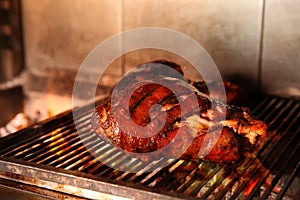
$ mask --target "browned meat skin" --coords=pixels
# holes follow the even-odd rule
[[[134,91],[135,95],[132,95],[129,101],[129,106],[130,108],[135,109],[135,106],[138,105],[138,102],[142,101],[140,100],[146,98],[149,94],[159,87],[161,86],[158,84],[147,84],[142,87],[140,87]],[[128,100],[127,98],[126,100]]]
[[[146,63],[142,65],[144,65],[143,72],[137,71],[136,72],[134,67],[134,69],[132,69],[131,73],[127,74],[126,73],[127,77],[126,79],[122,79],[122,85],[124,86],[119,86],[118,88],[114,88],[115,92],[119,94],[119,91],[123,91],[125,90],[127,86],[134,85],[138,82],[140,81],[144,81],[144,74],[148,72],[152,72],[147,74],[147,78],[150,80],[154,80],[162,74],[165,74],[166,76],[179,78],[183,76],[183,72],[180,66],[176,63],[165,60],[158,60],[150,63]],[[170,66],[169,67],[174,70],[167,70],[158,65],[153,65],[154,63],[166,66]],[[141,90],[145,91],[144,92],[148,90],[146,88]]]
[[[155,90],[149,95],[141,101],[137,107],[136,106],[134,112],[133,110],[131,116],[135,123],[141,126],[144,126],[148,124],[150,120],[148,113],[149,113],[149,108],[156,104],[161,100],[167,96],[171,95],[172,91],[165,87],[161,86],[162,87],[159,87]],[[137,95],[135,94],[131,95],[134,97]]]
[[[220,89],[224,86],[226,94],[226,103],[230,105],[233,105],[244,106],[248,103],[249,99],[249,97],[246,91],[241,87],[229,81],[225,81],[221,82],[214,81],[209,83],[208,84],[211,90],[209,93],[206,83],[203,81],[198,81],[196,82],[190,81],[190,84],[194,86],[196,88],[201,92],[205,94],[210,96],[210,98],[218,100],[221,100],[220,93],[221,95]],[[165,60],[157,60],[150,63],[157,63],[169,66],[177,71],[181,74],[184,75],[184,74],[180,66],[176,63]]]
[[[188,116],[196,110],[198,106],[197,103],[193,103],[192,100],[193,93],[187,94],[183,91],[181,97],[185,96],[183,102],[188,105],[187,109],[183,109],[182,112],[180,106],[174,95],[170,90],[162,86],[150,92],[146,98],[140,99],[140,101],[135,101],[138,97],[135,95],[139,95],[140,88],[138,88],[138,93],[134,92],[132,96],[128,99],[127,95],[115,105],[115,116],[119,117],[117,121],[112,112],[110,99],[103,105],[98,107],[92,119],[92,124],[96,132],[100,135],[105,135],[118,146],[120,146],[128,151],[137,152],[150,152],[163,147],[173,139],[172,135],[176,135],[177,126],[172,126],[178,121],[184,119],[185,116]],[[149,112],[150,106],[160,103],[166,111],[167,117],[165,124],[158,134],[152,137],[146,138],[140,138],[125,133],[133,133],[133,135],[140,135],[139,130],[129,124],[133,120],[138,126],[146,126],[150,121]],[[159,112],[151,122],[153,127],[157,127],[162,124],[162,120],[164,117],[163,112]],[[201,111],[206,111],[210,106],[208,99],[198,97],[198,101],[202,103]],[[125,102],[129,102],[132,98],[136,104],[130,103],[129,107],[131,118],[128,118],[124,112],[127,104]],[[173,90],[182,91],[183,84],[179,84],[180,82],[173,84]],[[121,130],[119,124],[125,125]],[[147,131],[142,133],[147,134]]]
[[[230,105],[234,105],[243,106],[249,101],[249,98],[245,90],[244,90],[239,86],[229,81],[219,82],[214,82],[208,83],[209,86],[211,90],[209,93],[206,83],[204,81],[194,82],[191,81],[191,84],[201,92],[205,94],[210,96],[210,98],[218,100],[222,100],[220,96],[221,92],[219,91],[223,84],[226,94],[226,103]]]
[[[177,64],[176,63],[165,60],[156,60],[158,61],[150,62],[151,63],[157,63],[161,64],[166,65],[174,69],[181,74],[184,75],[184,74],[180,66]]]
[[[202,158],[217,162],[231,162],[237,160],[246,152],[252,150],[255,145],[257,140],[265,137],[267,127],[262,121],[254,119],[251,115],[248,109],[231,106],[225,106],[220,102],[212,100],[203,94],[192,88],[184,92],[183,88],[189,88],[188,84],[173,78],[174,83],[172,91],[164,87],[154,83],[149,83],[135,89],[132,95],[129,95],[130,88],[124,93],[120,93],[121,98],[114,102],[114,109],[115,113],[112,113],[111,98],[104,104],[97,107],[92,117],[91,123],[94,130],[101,138],[106,139],[115,145],[129,152],[142,153],[153,152],[164,147],[172,142],[176,139],[176,146],[171,146],[162,153],[165,154],[157,156],[170,157],[175,156],[178,151],[183,153],[181,158],[188,159],[192,159],[199,158],[204,152],[208,154]],[[153,128],[162,126],[158,133],[149,137],[137,137],[141,134],[149,134],[146,132],[140,132],[133,126],[127,125],[133,121],[140,126],[145,126],[150,124]],[[182,110],[176,96],[172,93],[173,89],[176,91],[181,91],[180,96],[186,104],[191,105],[186,109]],[[150,117],[148,113],[151,106],[159,104],[163,107],[164,111],[154,109]],[[129,105],[130,118],[124,112],[126,105]],[[197,95],[198,104],[192,101],[192,95]],[[188,141],[192,141],[190,146],[186,149],[182,149]],[[212,111],[211,107],[212,103],[217,105],[217,109]],[[210,152],[206,152],[214,142],[217,143],[213,147]],[[199,114],[195,116],[194,111],[199,108]],[[226,119],[220,118],[226,111]],[[151,78],[166,79],[169,77],[158,77]],[[218,130],[222,130],[219,138],[217,129]],[[177,139],[174,137],[178,134],[181,134]],[[165,123],[163,120],[166,115]]]
[[[240,155],[239,148],[239,142],[235,136],[234,131],[229,128],[230,127],[223,127],[220,135],[215,131],[219,131],[219,128],[214,131],[208,132],[204,135],[201,135],[195,138],[192,143],[186,151],[182,156],[182,158],[188,158],[195,159],[200,157],[204,157],[204,159],[210,160],[216,162],[231,162],[239,159]],[[216,143],[211,150],[207,148],[214,144],[208,144],[212,141],[215,141]],[[201,149],[201,152],[198,151]],[[203,156],[200,155],[203,154]]]
[[[95,112],[92,118],[92,125],[98,135],[103,139],[107,139],[117,146],[129,152],[151,152],[161,148],[168,144],[174,137],[177,132],[176,128],[173,129],[166,124],[164,130],[169,129],[167,135],[163,134],[163,131],[151,137],[144,138],[140,137],[136,137],[125,133],[126,132],[120,129],[119,125],[114,117],[111,112],[110,101],[107,101],[107,103],[103,105],[97,107]],[[174,118],[177,118],[174,111],[173,115],[168,117],[168,121],[174,121]],[[129,131],[134,132],[135,130],[131,127],[127,127]],[[120,123],[126,123],[125,119],[124,121]]]
[[[106,105],[99,106],[93,116],[92,121],[93,126],[97,134],[104,139],[107,139],[117,146],[129,152],[151,152],[164,147],[172,141],[177,133],[176,120],[180,117],[179,106],[176,106],[169,110],[168,120],[162,131],[152,137],[144,138],[135,137],[122,131],[111,112],[110,101],[107,101]],[[218,139],[216,131],[207,133],[207,129],[203,128],[196,137],[185,127],[182,129],[189,134],[183,134],[182,137],[190,137],[188,138],[181,138],[182,142],[187,141],[195,137],[192,143],[183,155],[182,158],[193,158],[191,159],[199,158],[199,151],[201,147],[206,151],[205,148],[207,144],[202,144],[205,137],[209,137],[210,140],[216,141],[216,145],[212,149],[204,158],[216,162],[231,162],[236,160],[241,156],[240,153],[245,151],[243,148],[249,149],[250,142],[247,146],[240,146],[236,136],[237,133],[232,129],[226,126],[222,130],[220,137]],[[167,156],[171,156],[184,144],[177,143],[176,149],[170,149],[164,152]],[[125,131],[131,132],[136,131],[129,128],[129,129]],[[261,131],[261,126],[257,128]],[[125,121],[120,123],[126,123]]]
[[[196,135],[184,126],[186,121],[191,120],[187,117],[180,117],[180,115],[185,116],[189,116],[189,113],[194,109],[192,105],[190,110],[185,110],[185,113],[181,113],[178,103],[165,104],[169,109],[167,111],[167,120],[162,130],[153,136],[144,138],[132,136],[132,135],[126,133],[132,133],[137,131],[132,127],[126,125],[130,119],[122,118],[123,121],[116,122],[116,120],[112,113],[109,99],[107,103],[98,107],[92,118],[92,124],[95,131],[99,136],[110,141],[115,145],[129,152],[152,152],[164,147],[172,141],[177,133],[178,128],[181,127],[186,133],[182,135],[181,140],[176,147],[176,149],[168,149],[163,156],[172,156],[179,148],[185,145],[180,143],[181,142],[188,141],[194,138],[194,140],[190,146],[183,155],[183,158],[197,158],[199,155],[199,151],[203,140],[206,136],[210,137],[213,141],[217,140],[215,145],[211,151],[203,158],[217,162],[231,162],[236,160],[241,156],[239,152],[245,152],[244,148],[251,149],[247,146],[240,146],[236,137],[236,134],[246,135],[249,134],[253,134],[252,141],[254,145],[255,139],[260,136],[264,138],[266,127],[263,122],[249,118],[249,113],[246,111],[234,109],[234,110],[227,111],[231,118],[218,123],[225,126],[218,140],[215,132],[211,132],[207,133],[207,129],[209,125],[204,123],[198,126],[199,130]],[[208,124],[210,119],[207,113],[210,109],[201,109],[201,113],[207,121]],[[152,123],[155,125],[160,123],[160,116],[157,116]],[[120,129],[119,123],[125,124],[126,130]],[[117,114],[122,115],[122,109],[117,110]],[[141,118],[145,117],[148,112],[143,112]],[[204,148],[208,144],[203,144],[202,148]],[[251,145],[250,140],[246,144]],[[142,124],[145,122],[137,121]],[[182,122],[178,124],[181,118]]]
[[[264,139],[266,135],[267,125],[262,121],[256,119],[251,116],[249,109],[245,108],[241,108],[232,106],[227,108],[227,119],[223,121],[222,122],[223,125],[231,128],[238,134],[246,138],[250,144],[255,145],[258,136],[262,139]],[[241,120],[236,120],[239,119]]]

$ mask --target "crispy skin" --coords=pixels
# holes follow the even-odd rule
[[[201,135],[195,138],[192,143],[186,151],[181,157],[187,159],[187,158],[194,159],[201,157],[205,159],[210,160],[216,162],[231,162],[240,158],[239,146],[239,142],[235,135],[233,130],[226,126],[222,128],[220,135],[217,131],[219,131],[219,128],[204,135]],[[211,142],[216,142],[212,149],[207,148],[212,146]]]
[[[139,89],[128,99],[126,96],[115,104],[115,111],[114,115],[111,106],[111,101],[110,99],[104,104],[97,107],[92,119],[92,125],[98,135],[111,141],[116,145],[130,152],[150,152],[161,148],[172,141],[177,132],[176,122],[183,120],[194,112],[198,105],[192,103],[194,93],[185,94],[186,90],[181,93],[183,98],[182,102],[188,106],[187,109],[182,110],[174,94],[168,89],[162,86],[148,93],[148,96],[140,99],[140,101],[136,101],[138,95],[140,94]],[[162,124],[163,119],[166,113],[167,118],[162,129],[155,135],[151,137],[136,137],[136,135],[141,135],[140,130],[135,127],[130,125],[130,122],[134,121],[137,126],[144,126],[150,123],[149,109],[154,105],[160,103],[166,112],[159,110],[151,112],[155,116],[151,123],[152,127],[157,127]],[[202,98],[198,98],[197,101],[201,101],[203,105],[201,110],[205,113],[210,106],[210,102],[206,99]],[[183,84],[175,83],[173,90],[182,91]],[[124,102],[129,102],[130,118],[124,112],[127,104]],[[134,99],[135,105],[129,99]],[[147,132],[143,132],[143,134],[147,134]],[[120,126],[122,124],[122,129]]]
[[[220,93],[221,95],[220,89],[223,85],[224,86],[226,95],[226,103],[230,105],[244,106],[245,105],[249,102],[249,96],[245,90],[241,87],[229,81],[222,81],[224,82],[214,81],[208,83],[208,85],[211,90],[212,91],[209,91],[207,85],[204,81],[197,81],[195,82],[190,80],[190,84],[203,93],[210,96],[210,98],[217,100],[221,100]],[[184,75],[184,74],[180,66],[176,63],[165,60],[158,60],[156,61],[151,62],[153,63],[157,63],[161,64],[166,65],[174,69],[181,74]]]
[[[122,130],[112,114],[110,102],[109,99],[106,104],[98,106],[92,118],[92,124],[95,131],[100,137],[109,141],[115,145],[129,152],[136,152],[141,153],[152,152],[162,148],[171,142],[177,134],[178,127],[180,126],[185,134],[182,134],[181,139],[175,148],[176,149],[167,149],[162,156],[171,157],[179,150],[177,149],[185,145],[180,143],[185,141],[194,140],[185,152],[184,149],[180,151],[184,152],[182,158],[190,158],[194,159],[199,157],[216,162],[231,162],[239,159],[246,152],[250,151],[255,144],[256,139],[265,137],[266,126],[263,122],[251,118],[251,121],[247,121],[247,119],[243,117],[243,110],[240,114],[235,113],[238,118],[231,116],[233,118],[217,123],[220,125],[224,125],[224,126],[219,137],[217,131],[207,132],[208,125],[204,123],[199,129],[197,135],[193,135],[187,128],[177,124],[180,119],[180,106],[177,104],[172,104],[173,107],[167,111],[168,115],[164,128],[157,134],[150,137],[142,138],[133,136],[126,133],[132,133],[137,131],[134,128],[129,126],[126,130]],[[203,142],[206,137],[216,143],[209,153],[206,149],[207,143],[203,144]],[[158,115],[155,119],[153,124],[161,119]],[[251,139],[246,138],[247,134],[254,135]],[[207,153],[203,158],[200,149],[206,153]],[[189,116],[187,110],[182,116]],[[188,117],[184,118],[182,123],[189,119]],[[124,121],[119,122],[126,125],[127,121]],[[207,111],[201,113],[206,116]],[[255,122],[257,124],[250,124]],[[239,142],[239,140],[244,142]]]
[[[217,82],[218,81],[208,83],[209,87],[210,87],[211,91],[208,91],[208,87],[204,81],[194,82],[191,81],[191,84],[201,92],[205,94],[210,96],[210,98],[218,100],[221,100],[220,94],[221,92],[219,91],[222,85],[224,86],[226,95],[226,103],[230,105],[235,105],[242,106],[246,104],[249,100],[249,98],[246,91],[239,86],[229,81]]]
[[[164,157],[172,157],[177,156],[176,152],[182,152],[181,158],[186,159],[192,159],[201,158],[217,162],[232,162],[237,160],[248,152],[252,151],[256,145],[257,141],[265,137],[267,127],[265,123],[254,118],[248,109],[232,106],[225,105],[221,102],[213,100],[190,85],[177,77],[153,76],[153,80],[167,81],[172,82],[172,91],[165,87],[155,83],[148,83],[138,87],[127,85],[127,90],[118,90],[120,98],[113,102],[109,98],[106,103],[97,107],[91,119],[92,126],[96,134],[100,137],[128,152],[139,153],[143,153],[154,152],[168,146],[159,156]],[[140,70],[129,75],[130,78],[139,77]],[[151,128],[142,132],[138,127],[146,127],[147,126]],[[161,107],[153,108],[157,103]],[[216,106],[215,110],[212,109],[212,105]],[[148,64],[149,71],[152,64]],[[182,109],[183,105],[189,105]],[[222,118],[225,113],[226,119]],[[125,112],[127,108],[129,115]],[[153,130],[158,131],[152,134]],[[196,102],[193,100],[196,96]],[[168,145],[173,143],[177,145]],[[125,80],[127,83],[131,81]]]
[[[179,65],[176,63],[165,60],[156,60],[158,61],[150,62],[150,64],[153,63],[157,63],[169,66],[170,67],[178,72],[183,75],[184,75],[184,74],[180,66],[181,65]]]

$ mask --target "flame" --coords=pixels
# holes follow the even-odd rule
[[[259,177],[258,175],[254,177],[245,188],[244,190],[244,194],[245,196],[249,196],[251,192],[254,188],[260,179],[260,175]]]
[[[72,104],[71,99],[70,97],[58,96],[50,94],[47,94],[45,97],[45,106],[48,110],[49,116],[53,116],[58,114],[62,112],[72,108]]]
[[[257,167],[259,171],[258,172],[250,181],[244,189],[244,194],[246,197],[250,195],[250,194],[258,183],[260,181],[263,179],[264,179],[264,183],[263,184],[267,187],[272,187],[272,191],[276,193],[280,193],[281,189],[279,187],[275,186],[273,187],[272,184],[272,180],[273,180],[271,171],[263,165],[259,159],[255,159],[254,163],[257,163],[252,165],[253,167]]]
[[[51,93],[43,94],[36,92],[30,92],[29,98],[26,100],[25,105],[25,109],[24,111],[27,116],[34,122],[38,122],[72,108],[72,101],[71,97],[67,96],[60,96],[52,94]]]

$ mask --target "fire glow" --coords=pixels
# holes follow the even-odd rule
[[[65,96],[59,96],[49,93],[45,94],[34,92],[30,92],[27,96],[24,101],[24,105],[23,112],[17,114],[4,126],[0,128],[0,137],[4,137],[8,135],[16,132],[29,126],[37,123],[44,120],[56,115],[62,112],[72,108],[72,101],[71,97]]]

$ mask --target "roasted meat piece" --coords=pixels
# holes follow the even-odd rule
[[[217,162],[232,162],[237,160],[247,152],[252,152],[255,148],[257,141],[265,137],[267,128],[265,123],[252,117],[248,109],[225,105],[221,102],[211,99],[206,95],[200,92],[177,74],[181,74],[177,67],[171,67],[179,73],[173,73],[174,71],[163,73],[157,73],[157,63],[148,63],[128,74],[121,79],[119,86],[115,88],[111,98],[110,98],[102,105],[98,106],[93,114],[91,121],[92,126],[96,134],[103,139],[107,140],[116,146],[128,152],[139,153],[144,153],[155,152],[161,149],[165,149],[156,155],[161,157],[191,159],[201,158]],[[153,74],[150,75],[151,81],[143,80],[143,73],[153,70]]]

